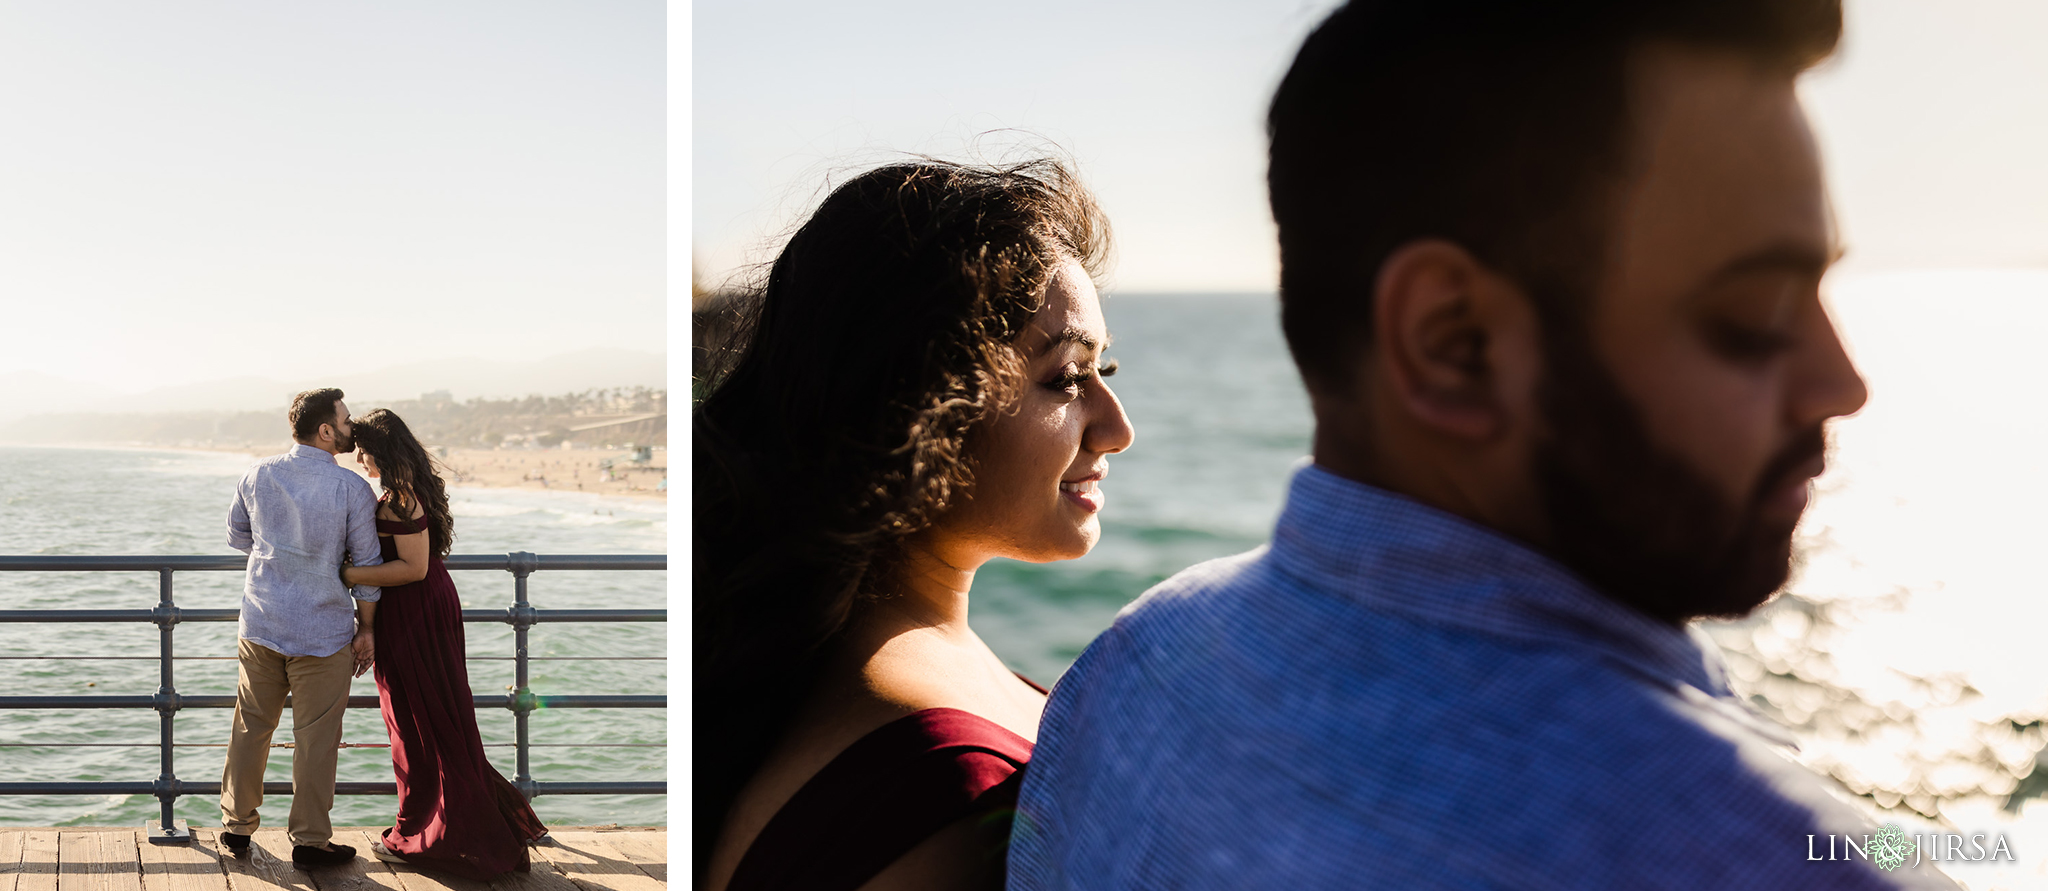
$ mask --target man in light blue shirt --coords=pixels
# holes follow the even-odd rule
[[[289,693],[294,717],[293,798],[288,824],[295,864],[305,868],[349,862],[354,848],[333,844],[329,814],[333,802],[337,753],[350,684],[374,659],[372,624],[379,588],[346,586],[338,574],[345,561],[365,566],[382,563],[375,523],[377,499],[366,479],[338,465],[334,456],[354,451],[352,429],[340,390],[324,389],[298,393],[289,415],[296,443],[288,453],[259,461],[239,482],[228,520],[228,544],[250,555],[240,614],[239,671],[236,712],[222,780],[223,839],[233,853],[246,857],[251,835],[260,824],[263,774],[273,733]]]
[[[1832,51],[1841,27],[1836,0],[1597,0],[1587,3],[1352,1],[1307,39],[1272,103],[1269,190],[1280,237],[1282,325],[1316,413],[1313,464],[1297,470],[1270,547],[1185,570],[1128,606],[1053,689],[1020,796],[1009,863],[1011,889],[1210,888],[1950,888],[1933,866],[1899,868],[1883,855],[1830,859],[1830,834],[1870,841],[1880,830],[1786,752],[1791,739],[1730,694],[1712,647],[1688,622],[1754,610],[1788,579],[1793,531],[1824,463],[1826,422],[1859,409],[1867,395],[1820,302],[1817,284],[1836,253],[1817,155],[1794,91],[1794,76]]]

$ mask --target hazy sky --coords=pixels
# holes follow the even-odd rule
[[[0,374],[28,369],[130,391],[244,374],[292,380],[389,366],[426,356],[548,355],[601,345],[660,352],[664,346],[665,7],[657,0],[286,3],[21,0],[0,8],[0,300],[7,337]]]
[[[694,134],[673,175],[690,178],[692,233],[674,233],[713,279],[763,251],[818,195],[830,176],[908,150],[987,158],[1047,140],[1074,156],[1113,216],[1121,261],[1112,282],[1127,289],[1269,289],[1275,259],[1262,185],[1261,110],[1295,46],[1331,0],[1188,0],[1178,3],[1044,0],[1022,16],[1011,3],[710,0],[672,11],[692,18],[691,46],[665,47],[665,7],[655,0],[310,4],[23,0],[0,8],[0,304],[10,336],[0,374],[30,369],[128,391],[242,374],[295,380],[394,365],[418,356],[544,355],[601,345],[653,351],[664,348],[665,63],[691,66],[695,92],[675,106]],[[1806,82],[1856,267],[2048,266],[2048,134],[2048,4],[2024,0],[1849,0],[1850,30],[1841,59]]]
[[[694,11],[693,249],[708,280],[770,256],[764,249],[819,197],[828,176],[908,150],[962,157],[986,131],[1028,131],[1074,155],[1111,216],[1121,258],[1113,283],[1130,290],[1271,289],[1277,262],[1263,182],[1263,107],[1301,38],[1334,3],[1329,0],[1189,0],[1180,3],[1046,0],[1022,16],[1014,4],[892,0],[885,2],[699,0]],[[1853,270],[1940,266],[2048,266],[2048,144],[2048,4],[2033,0],[1847,0],[1848,29],[1841,56],[1802,85],[1826,154]],[[982,137],[984,148],[1015,147],[1015,132]]]

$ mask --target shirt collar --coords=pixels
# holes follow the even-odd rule
[[[323,449],[302,443],[294,443],[287,454],[293,457],[304,458],[312,458],[324,460],[328,463],[338,465],[338,462],[333,454]]]
[[[1272,553],[1282,570],[1377,609],[1424,621],[1522,640],[1566,645],[1598,652],[1659,683],[1689,685],[1716,696],[1728,695],[1717,651],[1701,630],[1673,627],[1599,593],[1563,565],[1505,534],[1392,492],[1344,478],[1312,463],[1297,470],[1273,538]]]

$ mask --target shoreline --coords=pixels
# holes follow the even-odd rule
[[[646,465],[631,464],[627,450],[582,449],[508,450],[439,448],[428,446],[443,471],[443,479],[451,489],[552,491],[580,493],[666,503],[666,491],[656,488],[666,475],[666,451],[654,451]],[[240,455],[259,458],[281,453],[290,446],[286,442],[274,450],[238,447],[166,446],[132,443],[0,443],[0,447],[119,451],[144,451],[220,455]],[[362,468],[347,455],[337,457],[338,464],[362,475]],[[615,462],[609,470],[598,466],[607,459]]]

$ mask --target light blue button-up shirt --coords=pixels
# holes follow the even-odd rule
[[[338,576],[345,556],[361,567],[382,564],[375,522],[378,498],[364,478],[339,466],[331,452],[312,446],[296,443],[288,453],[260,460],[240,481],[228,517],[228,544],[250,555],[240,617],[240,637],[287,655],[329,656],[351,642],[355,632],[353,599],[374,602],[381,596],[380,588],[363,586],[350,590]]]
[[[1954,887],[1929,864],[1883,873],[1866,861],[1809,861],[1809,834],[1825,858],[1831,833],[1864,836],[1878,829],[1787,754],[1790,739],[1728,693],[1711,642],[1604,597],[1558,563],[1491,529],[1310,465],[1297,471],[1271,546],[1180,572],[1127,607],[1054,687],[1022,788],[1009,862],[1012,891],[1063,889],[1578,888],[1824,888]]]

